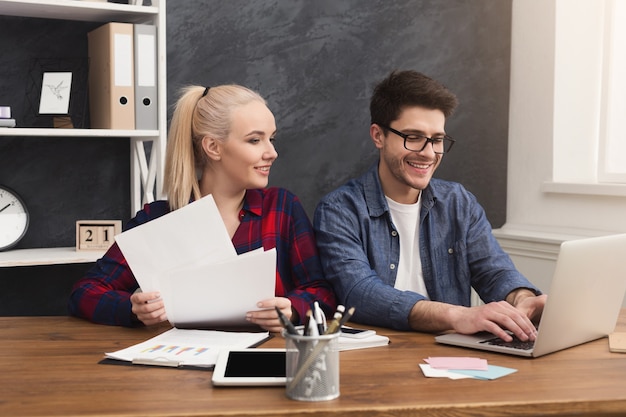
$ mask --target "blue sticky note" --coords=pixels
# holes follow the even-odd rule
[[[471,376],[478,379],[489,380],[495,379],[517,372],[517,369],[501,367],[499,366],[489,365],[488,370],[484,371],[476,370],[457,370],[451,369],[447,371],[451,372]]]

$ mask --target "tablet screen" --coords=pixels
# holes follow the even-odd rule
[[[225,377],[285,377],[286,373],[285,362],[285,352],[277,351],[258,351],[250,350],[248,351],[231,351],[229,355],[224,373]]]
[[[250,349],[244,349],[224,350],[220,352],[214,371],[212,380],[215,385],[284,385],[286,372],[286,358],[285,349],[267,349],[254,348]]]

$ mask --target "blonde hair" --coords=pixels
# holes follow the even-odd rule
[[[254,101],[259,101],[266,104],[265,100],[257,93],[245,87],[237,85],[224,85],[215,87],[207,88],[199,86],[188,86],[181,89],[181,94],[175,106],[171,122],[166,151],[165,162],[163,191],[167,195],[171,211],[175,210],[188,204],[191,197],[195,200],[201,198],[199,183],[199,175],[209,161],[202,148],[202,141],[205,136],[210,136],[219,140],[226,140],[231,130],[231,115],[233,110],[238,107]]]

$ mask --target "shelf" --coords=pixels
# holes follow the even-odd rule
[[[16,249],[4,252],[0,252],[0,267],[32,266],[43,265],[83,263],[91,263],[102,257],[105,251],[76,251],[75,247],[63,247],[61,248]]]
[[[0,137],[4,136],[23,137],[155,137],[159,136],[158,130],[122,130],[100,129],[68,129],[46,128],[0,128]]]
[[[4,15],[24,17],[54,19],[101,22],[114,21],[122,21],[134,23],[139,23],[144,21],[146,17],[157,16],[159,7],[149,6],[135,6],[103,2],[72,0],[49,0],[45,2],[38,0],[0,0],[0,15]]]
[[[130,138],[130,183],[131,215],[135,214],[145,203],[160,198],[162,188],[167,129],[166,44],[166,0],[152,0],[150,6],[110,3],[103,0],[0,0],[0,16],[11,16],[24,18],[34,37],[42,36],[37,31],[37,22],[28,19],[50,19],[102,23],[113,22],[138,23],[154,25],[157,30],[157,102],[158,122],[157,129],[153,130],[70,129],[18,127],[14,128],[0,128],[0,140],[15,142],[27,141],[31,138],[51,139],[60,138],[86,138],[85,143],[102,138]],[[76,251],[74,247],[19,249],[0,252],[0,268],[9,267],[85,263],[93,263],[103,255],[105,251]],[[19,58],[24,54],[11,51],[3,51]],[[14,44],[20,46],[19,38]]]

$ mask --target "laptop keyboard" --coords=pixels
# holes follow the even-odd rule
[[[523,341],[512,335],[513,340],[509,342],[504,341],[502,338],[496,337],[482,341],[479,343],[501,346],[523,350],[532,350],[534,345],[534,341]]]

